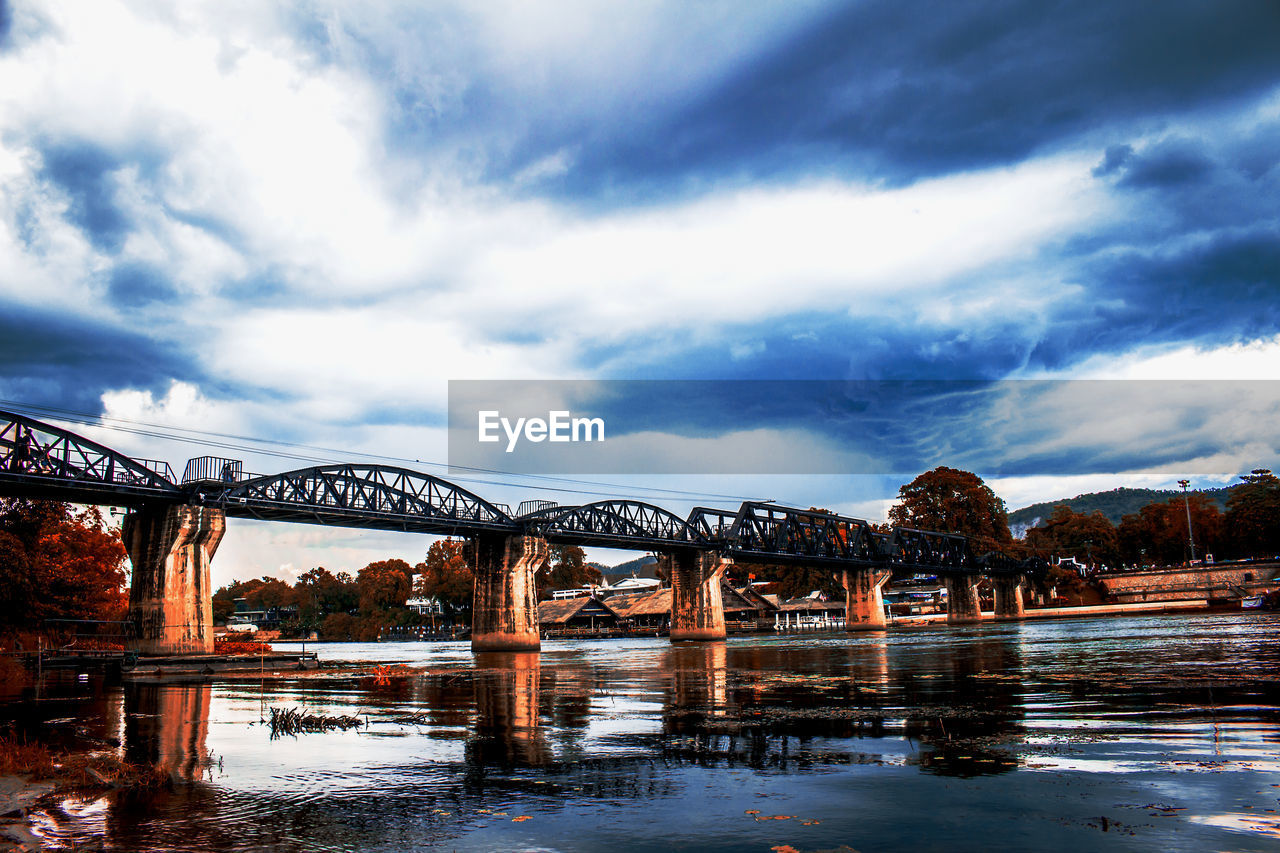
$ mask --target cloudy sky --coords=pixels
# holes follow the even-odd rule
[[[263,471],[356,453],[378,454],[424,470],[445,459],[448,379],[1280,379],[1280,6],[1270,0],[1163,2],[822,3],[504,2],[435,4],[0,2],[0,400],[112,418],[88,433],[128,452],[180,463],[203,452],[234,456]],[[1160,401],[1141,404],[1150,417],[1098,441],[1076,473],[984,470],[1011,506],[1121,484],[1169,485],[1188,470],[1207,486],[1277,459],[1276,411],[1264,400],[1232,420],[1232,442],[1208,442],[1224,419],[1164,410]],[[502,501],[538,496],[568,502],[630,490],[676,509],[743,496],[774,497],[881,518],[900,477],[616,477],[599,486],[526,480],[519,487],[469,483]],[[215,562],[215,580],[323,566],[355,569],[390,549],[416,562],[423,543],[361,532],[240,523]],[[726,410],[735,433],[770,437],[776,418]],[[1189,439],[1155,466],[1143,450],[1175,428]],[[233,447],[216,449],[149,436],[180,427]],[[783,438],[820,445],[833,434],[817,419]],[[225,435],[288,441],[293,459],[261,454],[270,448]]]

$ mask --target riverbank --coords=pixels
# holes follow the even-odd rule
[[[130,764],[111,752],[56,752],[43,745],[0,737],[0,851],[38,851],[43,849],[38,838],[30,831],[28,813],[64,795],[91,794],[111,790],[144,790],[158,788],[170,783],[168,774],[158,767]]]

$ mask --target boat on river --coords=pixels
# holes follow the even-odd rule
[[[1268,591],[1245,597],[1241,599],[1241,606],[1243,610],[1280,610],[1280,591]]]

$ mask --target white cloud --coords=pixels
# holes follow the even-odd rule
[[[1139,347],[1119,355],[1099,355],[1088,358],[1068,372],[1074,378],[1178,380],[1280,380],[1280,334],[1273,337],[1213,347],[1190,344]]]

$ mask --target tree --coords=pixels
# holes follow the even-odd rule
[[[1121,558],[1117,530],[1099,510],[1089,514],[1075,512],[1066,505],[1061,504],[1055,507],[1050,517],[1044,524],[1027,531],[1026,542],[1028,546],[1049,556],[1072,557],[1082,564],[1116,566]]]
[[[1269,469],[1255,469],[1251,474],[1241,477],[1242,483],[1236,486],[1227,502],[1227,510],[1224,521],[1231,552],[1239,556],[1272,556],[1280,554],[1280,480]]]
[[[429,548],[425,562],[418,565],[416,569],[420,576],[415,594],[426,599],[437,599],[447,613],[454,614],[469,613],[474,589],[474,575],[468,561],[468,550],[466,541],[447,538],[433,543]]]
[[[581,588],[586,585],[597,585],[603,582],[603,576],[600,571],[586,562],[584,550],[577,546],[554,545],[549,548],[550,570],[537,573],[536,581],[539,598],[544,598],[550,590],[571,589]]]
[[[899,503],[890,509],[889,517],[894,525],[932,531],[958,533],[971,538],[978,551],[995,549],[1012,542],[1004,503],[976,474],[943,466],[915,477],[912,482],[901,487],[899,493]]]
[[[1216,505],[1202,495],[1192,495],[1184,502],[1184,497],[1175,497],[1165,502],[1148,504],[1137,513],[1124,516],[1117,532],[1124,561],[1140,565],[1175,565],[1190,558],[1186,509],[1189,502],[1193,531],[1198,555],[1202,556],[1207,553],[1220,553],[1223,542],[1223,518]]]
[[[411,593],[411,567],[406,561],[398,559],[372,562],[358,572],[356,583],[359,593],[359,608],[364,613],[396,607],[403,607]]]
[[[263,576],[245,596],[248,609],[265,611],[275,608],[294,605],[297,600],[293,587],[275,578]]]
[[[323,567],[316,567],[300,576],[294,586],[295,600],[298,604],[300,617],[309,623],[326,615],[334,613],[344,613],[356,608],[359,600],[358,590],[348,573],[340,573],[335,575]]]
[[[40,500],[0,499],[0,628],[36,628],[51,618],[112,620],[123,620],[127,608],[125,552],[118,531],[107,529],[98,508],[76,508],[64,503]]]

